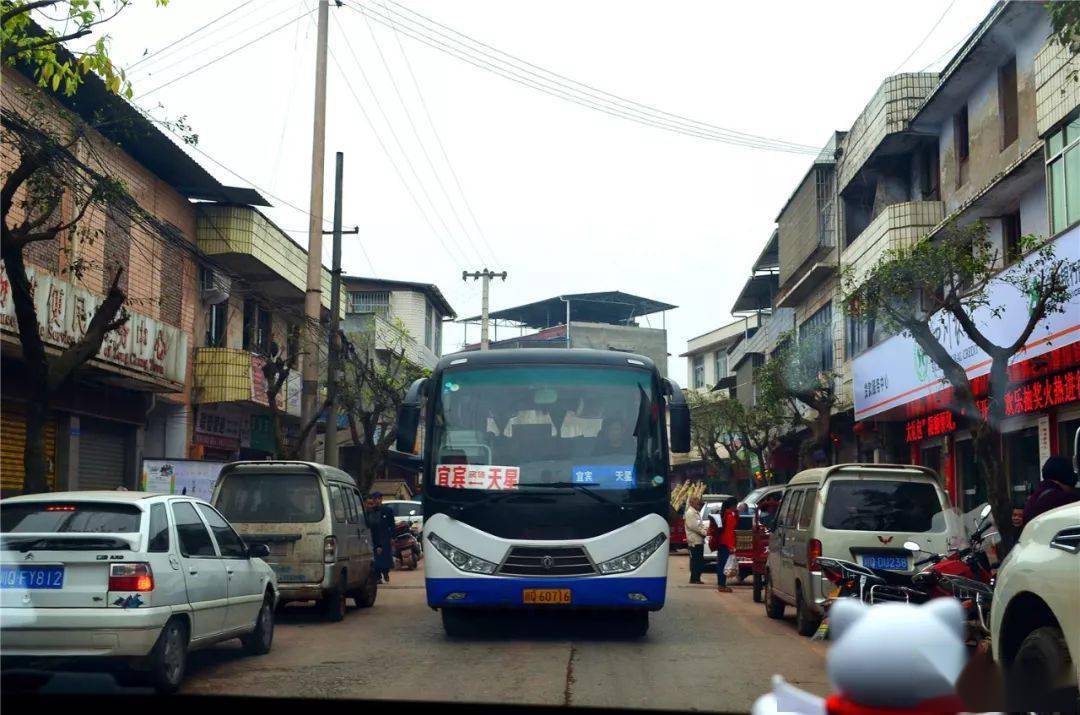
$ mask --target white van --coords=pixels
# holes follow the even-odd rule
[[[247,461],[230,463],[223,467],[214,488],[213,503],[229,520],[247,542],[268,544],[271,553],[265,558],[277,576],[281,603],[292,601],[319,601],[331,622],[344,619],[348,597],[352,597],[358,607],[370,607],[376,599],[378,580],[373,567],[372,540],[361,496],[352,477],[341,470],[321,464],[298,461]]]
[[[868,567],[914,574],[913,555],[903,547],[905,541],[916,541],[928,552],[941,553],[960,543],[963,531],[959,518],[933,471],[920,465],[844,464],[801,471],[788,483],[773,526],[766,569],[765,600],[767,616],[781,619],[787,604],[796,608],[797,628],[802,635],[813,635],[822,617],[831,586],[814,564],[818,556],[854,561]]]

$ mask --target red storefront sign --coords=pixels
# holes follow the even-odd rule
[[[905,425],[905,436],[908,443],[916,442],[925,438],[948,434],[956,431],[957,427],[952,413],[948,411],[942,411],[920,418],[909,420]]]

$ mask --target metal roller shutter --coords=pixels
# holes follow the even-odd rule
[[[24,474],[24,463],[23,454],[25,446],[25,409],[20,403],[6,402],[0,405],[0,487],[4,496],[22,493]],[[45,450],[49,465],[48,482],[51,489],[55,489],[56,436],[58,422],[50,417],[45,426]]]
[[[127,425],[83,417],[80,422],[78,478],[78,490],[114,490],[120,486],[126,486],[127,476],[126,454],[127,438],[133,428]]]

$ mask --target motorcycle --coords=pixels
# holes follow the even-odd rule
[[[415,569],[422,555],[420,544],[408,523],[403,522],[395,525],[393,541],[393,554],[399,568]]]
[[[890,602],[920,603],[927,600],[923,592],[910,586],[910,577],[904,574],[885,570],[870,568],[851,561],[826,557],[818,557],[815,562],[826,579],[834,585],[825,607],[826,614],[812,640],[824,640],[828,638],[828,608],[839,599],[848,598],[856,598],[869,605]]]

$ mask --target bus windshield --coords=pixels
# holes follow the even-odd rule
[[[453,489],[506,490],[557,485],[578,485],[594,489],[634,489],[663,487],[665,471],[657,463],[662,457],[659,411],[652,374],[644,370],[602,367],[510,365],[447,371],[437,387],[433,439],[433,486]]]

